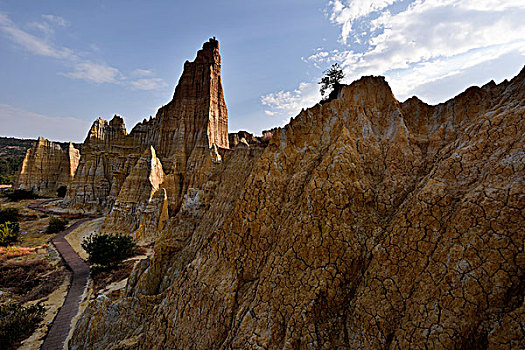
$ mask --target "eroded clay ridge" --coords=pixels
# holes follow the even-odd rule
[[[151,221],[148,215],[142,215],[154,211],[168,210],[172,214],[178,212],[183,196],[191,186],[199,186],[202,177],[201,170],[219,156],[220,151],[229,148],[227,111],[221,83],[221,63],[218,40],[212,39],[205,43],[193,62],[187,61],[171,102],[159,109],[156,116],[137,124],[128,135],[123,118],[116,116],[109,122],[100,118],[94,122],[83,145],[80,163],[63,204],[67,206],[98,209],[110,214],[104,226],[107,231],[119,227],[122,232],[138,232],[150,231],[162,226],[161,217]],[[158,161],[160,172],[153,169],[154,175],[148,176],[150,165],[141,161],[149,151],[152,164]],[[146,195],[138,190],[148,188]]]
[[[201,186],[221,161],[230,148],[266,145],[272,134],[272,129],[259,138],[245,132],[228,134],[228,120],[221,80],[221,60],[218,40],[210,39],[198,52],[194,62],[187,61],[171,102],[160,108],[156,116],[137,124],[128,135],[122,116],[115,116],[110,122],[99,118],[93,123],[83,144],[80,160],[78,151],[70,146],[69,155],[54,144],[42,139],[28,152],[19,176],[18,188],[32,189],[43,195],[55,195],[59,186],[65,185],[69,188],[62,206],[102,211],[108,215],[103,227],[103,231],[129,233],[143,241],[154,240],[156,235],[165,225],[168,219],[179,211],[183,199],[191,189]]]
[[[209,349],[384,348],[524,348],[524,299],[525,117],[525,69],[514,80],[472,88],[444,103],[432,107],[415,98],[399,103],[382,77],[366,77],[342,88],[336,99],[303,111],[286,126],[275,131],[266,149],[239,142],[236,148],[221,155],[200,176],[200,185],[187,189],[179,209],[157,234],[154,255],[137,266],[121,294],[94,300],[80,319],[70,345],[72,349],[145,348]],[[160,173],[160,169],[138,167],[133,173]],[[153,154],[143,155],[154,164]]]
[[[39,137],[32,147],[28,149],[24,159],[15,184],[16,188],[33,191],[38,194],[44,196],[56,196],[57,190],[60,186],[68,186],[75,174],[79,162],[80,152],[70,142],[66,150],[62,149],[60,145],[43,138]]]

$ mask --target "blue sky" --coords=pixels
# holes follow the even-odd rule
[[[228,107],[230,131],[247,130],[258,134],[264,129],[282,125],[303,108],[315,104],[320,98],[317,82],[325,69],[335,62],[342,63],[349,83],[363,75],[385,75],[398,99],[403,100],[415,94],[431,104],[451,98],[469,86],[512,77],[525,65],[525,5],[522,0],[363,0],[197,1],[0,1],[0,135],[34,138],[42,136],[55,140],[82,141],[93,120],[100,116],[108,120],[114,114],[123,115],[129,131],[136,122],[156,113],[157,108],[170,101],[185,60],[193,60],[196,52],[209,37],[216,36],[221,44],[223,86]]]

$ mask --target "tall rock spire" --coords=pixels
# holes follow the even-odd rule
[[[228,120],[221,80],[221,60],[218,41],[213,38],[204,43],[193,62],[186,61],[172,100],[158,110],[156,117],[137,124],[128,135],[122,117],[115,116],[110,122],[100,119],[96,120],[90,130],[83,147],[83,153],[76,176],[65,200],[65,205],[99,208],[109,211],[117,200],[122,190],[128,191],[126,179],[145,150],[153,147],[166,175],[165,192],[169,201],[171,212],[175,212],[188,188],[197,186],[204,177],[206,167],[213,163],[210,157],[210,151],[229,147],[228,138]],[[134,200],[138,203],[144,202],[139,197]],[[126,200],[130,202],[129,195]]]
[[[161,159],[167,160],[166,168],[170,171],[176,168],[184,168],[187,160],[195,147],[204,147],[211,148],[214,144],[219,147],[228,148],[228,118],[221,80],[221,58],[219,52],[219,42],[214,37],[207,42],[206,41],[193,62],[185,61],[184,69],[174,93],[173,100],[159,110],[157,114],[160,124],[154,143]]]

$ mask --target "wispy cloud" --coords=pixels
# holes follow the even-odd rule
[[[272,116],[279,116],[282,122],[287,122],[290,117],[296,115],[301,109],[315,104],[320,101],[319,88],[318,84],[313,82],[309,83],[302,82],[298,88],[292,91],[280,91],[262,96],[261,101],[262,105],[266,107],[265,114]]]
[[[105,65],[95,63],[91,62],[83,62],[75,64],[75,71],[67,73],[63,73],[63,75],[74,79],[80,79],[97,83],[118,83],[121,75],[120,71],[116,68]]]
[[[41,15],[42,20],[29,23],[28,26],[31,28],[37,29],[39,31],[45,36],[47,40],[56,32],[54,27],[58,26],[61,27],[65,27],[69,26],[69,22],[63,18],[58,16],[50,15]],[[13,22],[10,24],[14,26]]]
[[[69,22],[61,17],[49,14],[42,15],[43,21],[29,23],[29,27],[39,30],[44,36],[43,38],[32,34],[22,29],[17,25],[5,14],[0,12],[0,32],[4,34],[8,39],[18,46],[31,53],[36,55],[55,58],[61,60],[74,70],[58,74],[74,79],[79,79],[98,84],[103,83],[112,83],[130,87],[134,89],[149,90],[164,88],[168,85],[160,78],[153,78],[129,79],[117,68],[107,64],[86,59],[79,53],[72,49],[55,44],[52,40],[52,35],[54,32],[54,27],[65,27],[69,26]],[[145,69],[136,69],[130,75],[137,77],[151,76],[153,71]]]
[[[316,49],[311,56],[302,60],[322,69],[337,61],[343,66],[347,83],[366,75],[385,75],[397,97],[401,100],[419,93],[424,86],[427,100],[432,103],[439,102],[436,98],[448,95],[439,90],[441,81],[457,78],[456,85],[460,88],[492,79],[506,68],[503,64],[499,65],[493,63],[509,55],[522,57],[521,66],[525,55],[525,3],[521,0],[417,0],[410,2],[395,0],[365,0],[361,1],[335,0],[328,3],[327,18],[340,28],[340,47],[330,50]],[[263,104],[270,107],[269,112],[277,112],[306,106],[309,101],[294,92],[281,92],[268,95],[280,101],[274,105],[264,104],[266,96],[262,100]],[[480,74],[478,67],[489,64],[500,68]],[[435,94],[429,93],[431,85],[435,85]],[[449,97],[460,91],[449,91]],[[288,93],[299,98],[288,99]]]
[[[20,29],[7,15],[0,13],[0,31],[4,33],[11,41],[28,51],[34,54],[44,56],[62,59],[71,59],[76,57],[70,49],[62,47],[57,47],[46,40],[35,36],[27,32]]]
[[[63,18],[59,16],[48,14],[44,15],[42,15],[42,18],[47,21],[51,23],[53,23],[59,26],[65,27],[69,26],[69,22]]]
[[[128,82],[133,88],[143,90],[159,90],[167,87],[167,83],[163,80],[159,78],[141,78],[143,79],[139,79],[132,81]]]
[[[152,71],[148,69],[135,69],[135,70],[131,72],[131,75],[139,77],[149,76],[153,75],[153,71]]]
[[[60,141],[67,141],[82,142],[90,126],[89,122],[73,117],[52,117],[32,112],[6,104],[0,104],[0,125],[2,125],[0,132],[3,136],[11,136],[25,138],[35,138],[42,136],[51,140]]]

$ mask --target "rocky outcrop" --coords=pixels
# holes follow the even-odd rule
[[[155,117],[137,124],[128,135],[122,118],[117,116],[109,122],[99,119],[94,123],[84,144],[83,154],[77,175],[64,202],[66,206],[88,207],[101,209],[107,212],[114,211],[106,226],[125,231],[138,227],[137,223],[142,220],[136,217],[145,208],[151,205],[150,192],[146,195],[132,191],[124,186],[131,183],[128,178],[144,152],[153,147],[166,176],[162,185],[167,201],[168,212],[172,215],[177,212],[188,189],[200,185],[207,176],[210,169],[220,158],[218,149],[228,149],[227,111],[224,99],[221,81],[221,63],[218,41],[210,39],[197,54],[194,61],[185,63],[183,72],[175,91],[172,101],[160,109]],[[120,228],[115,225],[116,221],[120,223]],[[130,210],[123,210],[126,206]]]
[[[134,150],[139,147],[128,142],[126,128],[123,119],[119,116],[116,116],[109,122],[99,117],[92,125],[82,146],[82,155],[74,178],[64,201],[65,205],[90,209],[95,208],[104,208],[112,204],[118,193],[132,165],[126,154],[130,148]]]
[[[261,138],[254,135],[248,132],[244,131],[239,131],[235,133],[231,133],[228,135],[229,139],[229,144],[231,148],[235,148],[239,143],[245,144],[243,145],[257,144],[261,143]]]
[[[525,69],[512,81],[472,88],[444,103],[432,107],[415,98],[399,103],[382,77],[365,77],[341,89],[333,100],[303,111],[284,128],[272,131],[269,146],[251,145],[221,152],[222,161],[209,169],[207,177],[185,194],[178,213],[171,217],[157,239],[153,256],[135,269],[123,294],[94,300],[79,321],[71,342],[72,349],[139,348],[194,348],[198,349],[305,348],[524,348],[524,268],[523,237],[525,197]]]
[[[28,149],[20,170],[15,187],[26,190],[31,190],[40,195],[45,196],[56,196],[57,190],[60,186],[68,186],[74,177],[79,161],[80,153],[70,142],[66,150],[62,149],[60,145],[52,142],[40,136],[31,149]]]
[[[162,228],[162,221],[159,216],[167,216],[167,197],[164,189],[159,188],[164,183],[165,176],[161,162],[156,156],[154,148],[150,146],[139,159],[125,180],[110,213],[107,217],[103,226],[103,230],[110,232],[134,232],[138,230],[142,232],[146,229],[155,232]],[[148,224],[141,222],[149,218]],[[146,215],[147,206],[149,209]],[[159,192],[158,196],[154,195]],[[153,226],[150,221],[154,222]]]

